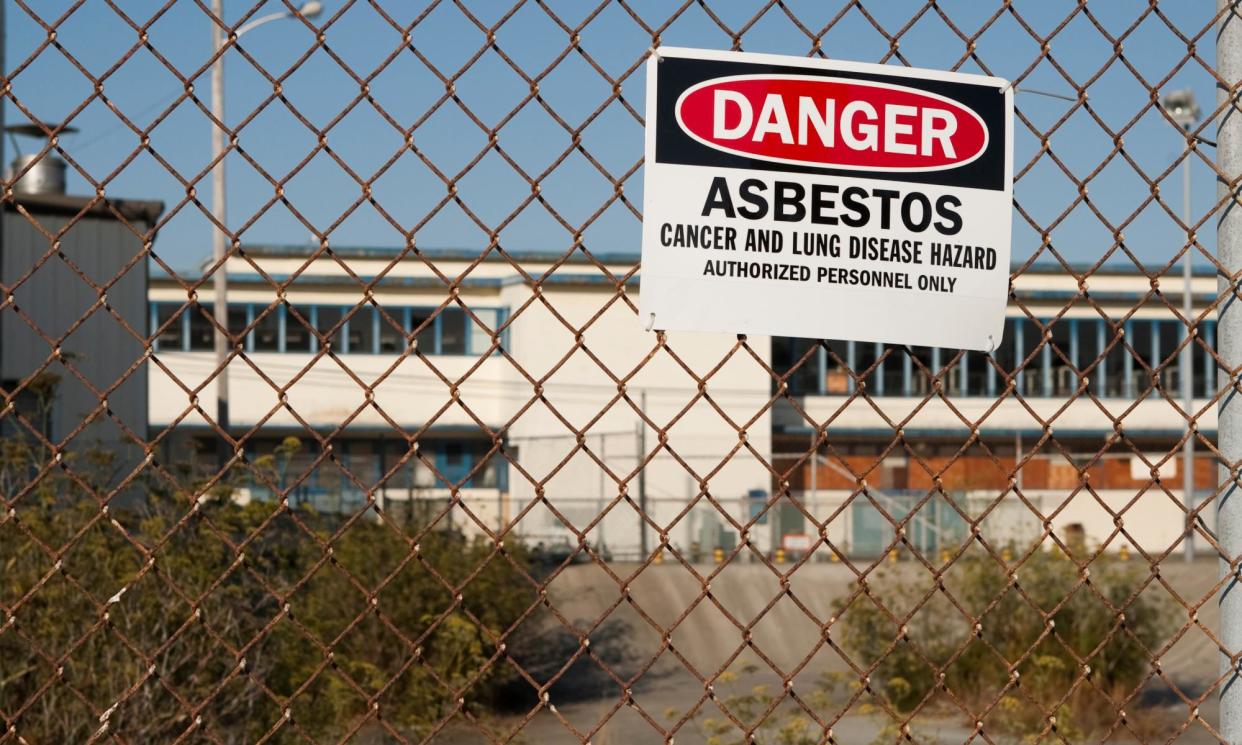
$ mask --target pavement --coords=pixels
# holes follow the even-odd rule
[[[848,592],[854,575],[848,567],[834,563],[806,564],[784,579],[762,564],[740,563],[686,567],[668,562],[648,567],[633,577],[635,565],[612,564],[611,575],[598,565],[571,566],[551,582],[549,592],[552,605],[577,629],[597,625],[590,648],[615,674],[631,682],[629,699],[609,672],[585,655],[564,673],[545,704],[513,700],[520,712],[487,722],[495,734],[521,731],[514,741],[541,745],[574,744],[589,739],[593,745],[663,743],[672,731],[677,743],[706,743],[708,720],[722,718],[719,707],[708,693],[705,679],[722,669],[741,671],[731,683],[717,681],[711,696],[747,695],[757,686],[778,692],[786,674],[792,678],[790,691],[832,724],[833,739],[841,743],[867,743],[882,735],[890,742],[895,734],[884,729],[891,720],[865,696],[852,701],[845,686],[830,695],[816,694],[823,673],[850,671],[844,659],[823,641],[822,624],[832,617],[834,600]],[[1128,708],[1129,719],[1142,722],[1143,729],[1116,735],[1110,742],[1175,742],[1193,745],[1218,742],[1201,722],[1216,725],[1217,710],[1214,693],[1197,706],[1186,703],[1165,683],[1157,678]],[[1179,626],[1195,614],[1205,629],[1217,629],[1218,617],[1214,593],[1218,570],[1215,561],[1187,563],[1174,556],[1160,566],[1167,587],[1153,582],[1146,592],[1174,594],[1193,609],[1178,619]],[[1218,659],[1215,646],[1205,632],[1192,625],[1159,659],[1165,678],[1192,696],[1200,697],[1217,674]],[[911,737],[918,742],[980,742],[964,714],[942,709],[915,722]],[[452,745],[468,745],[492,741],[466,723],[446,729],[435,741]],[[926,570],[904,561],[893,570],[925,578]],[[576,638],[562,630],[559,642],[570,656],[577,647]],[[735,622],[751,626],[749,644]],[[991,742],[1006,740],[989,734]],[[781,591],[787,580],[791,593]]]

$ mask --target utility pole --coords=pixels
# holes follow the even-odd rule
[[[638,479],[640,555],[640,561],[645,560],[649,554],[649,545],[647,527],[647,511],[646,466],[644,462],[647,453],[646,440],[646,428],[647,394],[644,389],[640,395],[640,410],[642,414],[637,423],[637,437],[639,470]]]
[[[216,55],[212,65],[212,113],[216,120],[211,126],[211,151],[215,163],[212,169],[212,214],[217,225],[213,226],[211,243],[213,263],[217,266],[213,275],[214,318],[219,327],[214,334],[215,365],[217,373],[215,381],[217,403],[216,420],[221,436],[218,447],[219,463],[222,468],[227,459],[227,435],[230,425],[228,359],[229,342],[227,332],[228,327],[227,272],[224,261],[227,254],[225,165],[224,160],[224,60],[222,50],[226,41],[224,25],[223,0],[213,0],[212,10],[217,19],[212,24],[213,51]]]
[[[1242,79],[1242,0],[1217,0],[1219,26],[1216,47],[1216,67],[1219,80],[1217,93],[1219,107],[1223,110],[1218,121],[1217,169],[1225,178],[1218,177],[1218,195],[1225,204],[1217,226],[1218,258],[1224,274],[1219,281],[1219,292],[1229,294],[1218,310],[1218,352],[1228,373],[1229,395],[1221,396],[1218,411],[1218,441],[1224,461],[1219,469],[1221,488],[1217,503],[1217,535],[1221,547],[1220,570],[1223,581],[1219,599],[1221,654],[1220,733],[1223,740],[1233,745],[1242,744],[1242,683],[1235,660],[1242,649],[1242,585],[1239,581],[1237,561],[1242,557],[1242,486],[1234,468],[1242,461],[1242,402],[1237,394],[1237,372],[1242,361],[1242,316],[1236,283],[1242,274],[1242,204],[1239,200],[1239,181],[1242,177],[1242,107],[1239,103],[1239,83]]]
[[[1187,227],[1183,277],[1182,315],[1187,321],[1186,341],[1181,350],[1179,364],[1179,381],[1183,407],[1186,412],[1193,411],[1193,345],[1190,335],[1189,321],[1193,313],[1193,232]],[[1195,554],[1194,520],[1190,516],[1196,505],[1194,494],[1195,483],[1194,466],[1194,429],[1187,420],[1186,437],[1182,449],[1182,463],[1183,501],[1187,510],[1183,556],[1187,562],[1193,562]],[[1165,112],[1182,131],[1188,145],[1201,117],[1201,112],[1193,89],[1187,88],[1164,94],[1161,98],[1161,105]],[[1188,150],[1182,160],[1182,222],[1188,227],[1191,223],[1191,158]]]
[[[211,71],[212,88],[211,109],[215,122],[211,123],[212,181],[212,215],[216,224],[212,226],[212,259],[216,269],[213,275],[212,289],[214,297],[213,314],[220,329],[213,334],[216,376],[215,383],[217,396],[216,417],[217,427],[226,435],[230,426],[228,358],[230,346],[228,336],[228,281],[225,263],[228,247],[225,163],[225,138],[224,57],[222,51],[228,39],[224,18],[223,0],[212,0],[212,11],[215,17],[211,25],[213,51],[215,55]],[[233,35],[233,41],[257,27],[282,19],[302,17],[308,19],[318,16],[323,10],[322,4],[316,0],[309,0],[293,11],[283,10],[254,19],[237,29]],[[218,447],[219,463],[221,469],[230,455],[226,437],[222,436]]]

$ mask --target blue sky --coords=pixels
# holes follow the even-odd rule
[[[452,2],[324,0],[325,48],[290,70],[315,44],[314,32],[294,19],[265,25],[240,40],[253,63],[235,49],[227,55],[227,123],[241,128],[238,144],[273,179],[282,180],[315,150],[320,127],[332,152],[364,181],[386,168],[371,189],[384,214],[367,203],[350,211],[362,188],[326,151],[316,154],[282,187],[288,203],[268,207],[276,188],[237,152],[228,158],[229,225],[248,243],[305,243],[312,239],[306,221],[336,245],[401,246],[410,230],[421,247],[482,248],[493,229],[508,250],[566,251],[577,229],[594,252],[636,252],[640,236],[640,220],[618,201],[596,214],[615,192],[602,170],[620,180],[629,203],[641,206],[641,123],[617,100],[597,113],[613,86],[574,50],[540,80],[540,96],[571,130],[588,121],[580,140],[594,162],[575,150],[542,180],[539,192],[560,218],[536,201],[515,213],[532,192],[526,180],[501,154],[489,150],[459,178],[457,193],[473,216],[454,204],[435,210],[448,191],[436,171],[454,178],[487,147],[487,133],[451,99],[432,111],[446,87],[426,63],[453,77],[487,43],[483,33]],[[1149,6],[1137,0],[1094,1],[1083,14],[1072,0],[1017,0],[1014,7],[1035,34],[1046,35],[1069,19],[1049,43],[1050,58],[1038,61],[1039,42],[1008,12],[978,38],[977,54],[992,74],[1012,78],[1031,70],[1021,87],[1074,95],[1061,71],[1088,87],[1088,107],[1029,93],[1017,95],[1017,108],[1037,129],[1046,130],[1073,108],[1075,112],[1051,135],[1051,153],[1080,178],[1097,169],[1113,147],[1095,117],[1114,129],[1140,117],[1124,137],[1126,155],[1154,179],[1181,157],[1184,140],[1150,103],[1148,92],[1125,63],[1163,90],[1192,86],[1207,113],[1216,107],[1213,79],[1201,62],[1182,62],[1187,46],[1153,13],[1123,41],[1123,59],[1112,59],[1114,45],[1100,31],[1121,36]],[[167,169],[192,179],[210,160],[209,120],[195,102],[183,99],[150,134],[151,155],[100,99],[90,100],[94,86],[54,45],[31,57],[48,36],[29,11],[50,25],[76,5],[66,0],[31,0],[7,8],[6,70],[14,71],[13,94],[28,109],[49,122],[72,116],[81,133],[63,139],[64,150],[115,197],[163,199],[171,208],[185,197],[185,187]],[[181,0],[165,11],[160,0],[124,0],[118,4],[139,26],[151,22],[148,41],[164,60],[142,47],[103,83],[103,94],[142,129],[176,102],[183,87],[164,62],[190,77],[206,64],[211,51],[209,20],[197,2]],[[1088,186],[1089,200],[1053,226],[1053,220],[1077,199],[1078,189],[1046,153],[1014,184],[1017,202],[1040,226],[1051,227],[1051,244],[1071,262],[1095,262],[1112,245],[1111,231],[1095,212],[1118,225],[1140,207],[1151,190],[1124,157],[1115,156]],[[572,144],[571,134],[534,100],[512,113],[530,89],[499,53],[490,48],[456,80],[455,93],[486,128],[505,121],[497,137],[504,154],[534,179],[548,169]],[[571,42],[548,10],[572,28],[596,11],[597,3],[577,0],[520,3],[495,34],[498,50],[532,76],[549,69]],[[658,28],[682,6],[666,0],[608,2],[581,32],[580,46],[607,75],[619,78],[639,60],[653,40],[625,8]],[[907,64],[983,72],[965,53],[966,45],[923,0],[887,0],[863,6],[891,34],[917,19],[900,37],[898,50]],[[101,75],[138,42],[138,34],[104,0],[85,0],[56,29],[56,39],[90,74]],[[844,2],[790,0],[786,5],[808,28],[819,30],[848,8],[823,38],[823,48],[833,58],[897,64],[888,42],[859,10]],[[155,252],[175,268],[194,268],[209,251],[210,224],[199,207],[187,203],[162,228]],[[1145,262],[1164,264],[1181,245],[1185,236],[1163,209],[1153,203],[1124,229],[1126,245]],[[806,55],[812,41],[776,6],[744,29],[745,51]],[[683,11],[660,37],[668,45],[728,49],[733,39],[696,4]],[[1159,9],[1184,35],[1198,35],[1215,13],[1212,0],[1161,2]],[[939,7],[967,35],[975,33],[999,7],[999,0],[945,0]],[[1192,173],[1194,218],[1203,220],[1215,202],[1214,174],[1196,156]],[[727,28],[740,31],[765,1],[730,0],[710,6]],[[1030,257],[1042,240],[1020,213],[1014,213],[1014,258]],[[225,0],[228,22],[285,8],[281,3]],[[1014,162],[1022,170],[1039,152],[1039,139],[1018,121]],[[396,56],[370,83],[370,93],[392,122],[364,100],[352,107],[360,88],[333,55],[365,79],[396,52]],[[467,2],[479,22],[489,27],[511,12],[509,0]],[[622,82],[624,100],[641,115],[645,85],[640,69]],[[1181,175],[1176,169],[1159,184],[1174,211],[1181,209]],[[283,79],[284,98],[263,106],[273,87],[254,64]],[[1214,34],[1209,30],[1195,45],[1200,60],[1212,64]],[[380,8],[402,27],[420,17],[407,48]],[[206,69],[192,82],[204,107],[210,99],[210,80]],[[407,148],[400,130],[420,121],[412,142],[429,164]],[[195,184],[204,209],[210,207],[210,178]],[[70,192],[94,191],[81,174],[73,173]],[[1202,244],[1214,251],[1214,219],[1208,218]],[[25,118],[10,101],[4,113],[9,124]]]

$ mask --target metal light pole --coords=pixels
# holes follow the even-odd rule
[[[1185,441],[1182,448],[1183,500],[1187,510],[1184,557],[1187,562],[1193,562],[1195,557],[1194,521],[1190,513],[1195,507],[1194,441],[1191,427],[1188,421]],[[1198,123],[1201,113],[1192,89],[1172,91],[1161,98],[1161,105],[1177,125],[1188,135]],[[1180,369],[1179,380],[1184,409],[1188,412],[1193,411],[1193,344],[1188,340],[1181,350],[1179,365]],[[1190,247],[1190,232],[1188,228],[1187,235],[1187,251],[1183,264],[1183,316],[1189,320],[1193,312],[1193,253]],[[1190,195],[1191,184],[1190,157],[1186,156],[1182,165],[1183,186],[1182,191],[1182,221],[1189,227],[1191,220],[1191,208]]]
[[[227,271],[224,262],[228,252],[226,225],[226,187],[224,154],[225,150],[224,59],[222,51],[228,41],[227,29],[223,25],[223,0],[212,0],[212,10],[217,20],[212,22],[212,38],[215,57],[212,66],[212,114],[215,120],[212,125],[211,136],[212,155],[214,163],[212,174],[212,214],[217,224],[212,231],[212,257],[216,268],[213,278],[214,316],[219,327],[214,335],[215,362],[218,373],[216,380],[217,403],[216,412],[217,426],[226,434],[230,425],[229,400],[229,379],[227,365],[229,342],[225,331],[228,327]],[[284,11],[270,14],[248,22],[233,33],[233,41],[257,27],[276,20],[299,17],[312,18],[322,13],[322,3],[312,0],[302,4],[296,12]],[[220,448],[222,462],[225,458],[223,438]]]
[[[1218,441],[1223,461],[1219,468],[1220,492],[1217,502],[1217,535],[1221,551],[1220,570],[1223,581],[1219,599],[1222,685],[1220,695],[1220,734],[1223,741],[1236,745],[1242,742],[1242,679],[1232,656],[1242,652],[1242,590],[1236,562],[1242,555],[1242,488],[1236,468],[1242,461],[1242,399],[1238,394],[1238,371],[1242,363],[1242,310],[1236,298],[1238,277],[1242,277],[1242,203],[1239,199],[1239,182],[1242,172],[1242,103],[1239,99],[1239,83],[1242,79],[1242,0],[1217,0],[1219,23],[1216,46],[1217,94],[1219,108],[1217,147],[1218,193],[1223,205],[1217,228],[1218,257],[1221,267],[1218,289],[1225,298],[1218,309],[1217,348],[1228,375],[1229,395],[1222,396],[1218,405]]]

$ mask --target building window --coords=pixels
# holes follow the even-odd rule
[[[486,353],[492,345],[493,335],[499,329],[500,321],[500,312],[494,309],[471,309],[478,321],[467,319],[470,327],[469,353],[479,355]]]
[[[1158,345],[1157,351],[1161,358],[1160,363],[1165,366],[1160,373],[1161,387],[1166,391],[1175,395],[1180,391],[1181,379],[1181,353],[1178,349],[1180,342],[1180,329],[1182,325],[1176,321],[1157,322],[1158,330],[1156,337]],[[1190,348],[1192,355],[1196,349],[1201,349],[1193,344]]]
[[[330,459],[319,459],[318,446],[309,438],[289,437],[281,440],[250,440],[245,447],[251,464],[248,478],[252,498],[271,499],[278,492],[286,493],[293,505],[309,505],[323,512],[354,512],[365,506],[368,493],[374,491],[377,501],[399,500],[411,505],[427,497],[427,493],[455,488],[508,490],[507,460],[498,454],[491,454],[492,441],[481,439],[429,439],[413,443],[393,438],[343,438],[333,442],[340,467]]]
[[[1101,350],[1100,342],[1103,338],[1103,320],[1096,318],[1083,318],[1076,321],[1077,355],[1076,364],[1080,374],[1086,375],[1088,384],[1088,391],[1094,395],[1100,395],[1102,387],[1102,369],[1103,361],[1098,358]]]
[[[1043,344],[1043,329],[1038,323],[1027,318],[1021,318],[1015,325],[1016,334],[1012,341],[1016,344],[1015,364],[1018,368],[1018,376],[1015,382],[1024,397],[1039,397],[1044,395],[1044,371],[1041,352],[1046,348]]]
[[[189,351],[206,351],[214,348],[215,327],[212,320],[212,308],[195,302],[188,311],[189,319]]]
[[[337,306],[317,306],[316,311],[316,322],[315,326],[318,334],[317,346],[321,346],[325,343],[331,344],[332,351],[339,353],[343,351],[341,343],[343,336],[342,330],[338,329],[334,336],[333,330],[340,323],[343,316],[342,309]]]
[[[245,344],[244,332],[249,324],[250,316],[248,306],[238,306],[230,305],[227,314],[228,322],[227,326],[229,334],[232,339],[234,344]]]
[[[155,350],[160,351],[179,351],[183,349],[184,336],[183,319],[179,314],[182,309],[180,305],[168,303],[162,303],[155,306],[153,330],[159,332],[155,340]]]
[[[1199,325],[1200,340],[1196,340],[1192,347],[1192,365],[1194,385],[1194,394],[1199,397],[1209,398],[1215,395],[1217,391],[1217,380],[1223,379],[1227,383],[1230,374],[1228,370],[1220,367],[1210,351],[1205,349],[1205,345],[1212,349],[1216,349],[1216,322],[1210,321]]]
[[[1017,354],[1020,344],[1017,338],[1017,330],[1025,319],[1007,318],[1004,323],[1004,328],[1001,341],[992,356],[995,363],[995,367],[991,364],[986,365],[987,395],[1000,395],[1005,392],[1010,382],[1017,383]]]
[[[507,330],[501,330],[506,315],[503,309],[491,308],[471,309],[474,319],[459,307],[435,309],[385,305],[382,309],[368,305],[354,310],[349,306],[327,305],[273,305],[231,304],[228,311],[229,334],[237,337],[247,351],[309,353],[321,348],[321,338],[329,342],[334,352],[356,354],[399,354],[407,347],[409,335],[416,335],[418,352],[429,355],[465,355],[498,354],[500,349],[492,349],[494,335],[499,333],[501,346],[506,342]],[[180,311],[182,320],[173,322],[152,342],[158,351],[211,351],[214,347],[213,305],[192,303],[182,311],[183,305],[172,303],[151,303],[150,324],[153,333]]]
[[[403,309],[393,309],[382,307],[376,310],[379,327],[378,334],[379,354],[396,354],[401,352],[405,345],[405,336],[403,326]]]
[[[1128,341],[1133,352],[1127,352],[1133,358],[1131,364],[1132,368],[1128,383],[1129,396],[1140,396],[1149,392],[1153,384],[1153,374],[1160,361],[1155,358],[1154,344],[1158,342],[1158,336],[1154,335],[1153,322],[1144,320],[1131,321],[1127,330]]]
[[[977,396],[988,396],[993,395],[994,382],[995,372],[988,354],[982,352],[970,351],[963,355],[961,363],[966,395]]]
[[[907,361],[903,346],[884,345],[880,354],[888,353],[881,365],[881,381],[883,388],[878,393],[885,396],[904,396],[904,375]]]
[[[901,353],[904,379],[899,390],[904,395],[912,395],[918,397],[924,397],[930,392],[932,385],[932,379],[938,372],[933,349],[928,347],[912,347]]]
[[[436,319],[431,317],[430,313],[423,309],[416,309],[411,312],[409,325],[407,330],[416,336],[416,344],[418,352],[428,355],[439,354],[436,350]]]
[[[1111,321],[1104,324],[1105,341],[1104,346],[1103,396],[1111,398],[1119,398],[1130,395],[1126,385],[1127,373],[1132,371],[1133,359],[1125,348],[1123,334],[1125,327],[1124,323]]]
[[[1091,395],[1111,398],[1150,395],[1153,384],[1169,395],[1180,396],[1181,355],[1177,350],[1185,330],[1175,319],[1132,319],[1121,323],[1096,317],[1030,320],[1024,317],[1006,319],[1003,342],[990,357],[984,353],[917,347],[887,347],[870,342],[830,342],[827,348],[809,340],[774,337],[771,362],[777,375],[786,375],[791,395],[847,395],[853,392],[853,383],[838,359],[863,376],[887,349],[889,355],[864,379],[869,396],[926,396],[931,389],[927,371],[942,376],[944,395],[959,397],[995,397],[1004,393],[1009,380],[1023,397],[1073,397],[1084,376]],[[1214,342],[1215,324],[1206,320],[1199,325],[1199,338],[1191,341],[1195,397],[1209,397],[1215,393],[1216,366],[1209,347]]]
[[[255,311],[256,315],[264,313],[256,319],[256,323],[251,335],[254,351],[263,352],[273,352],[280,351],[280,314],[281,308],[279,306]]]
[[[285,352],[312,352],[315,348],[313,332],[313,317],[311,308],[307,306],[292,306],[286,309],[285,328]]]
[[[1051,339],[1044,352],[1047,373],[1046,394],[1055,397],[1067,397],[1073,394],[1079,384],[1073,363],[1074,342],[1073,337],[1076,331],[1077,320],[1059,319],[1051,322]]]
[[[445,308],[440,314],[437,320],[440,328],[439,339],[439,354],[446,355],[467,355],[466,315],[460,308]]]
[[[878,359],[878,345],[870,342],[856,342],[855,349],[854,371],[864,385],[864,392],[871,395],[878,395],[877,384],[880,379],[878,371],[871,369]]]
[[[349,319],[348,326],[348,347],[346,351],[351,354],[369,354],[374,353],[375,333],[374,308],[368,305],[357,309]]]

